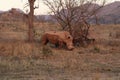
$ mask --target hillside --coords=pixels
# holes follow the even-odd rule
[[[101,8],[97,14],[96,13],[98,20],[98,22],[101,24],[120,24],[120,14],[119,16],[120,12],[120,1],[117,1],[106,5],[102,8]],[[25,19],[25,14],[22,10],[14,8],[10,9],[12,10],[6,11],[0,11],[0,21],[6,21],[10,20],[15,21],[24,21]],[[43,21],[41,22],[46,21],[51,22],[55,22],[55,20],[50,16],[52,15],[36,15],[35,20],[39,21]],[[97,4],[91,4],[91,5],[88,10],[90,11],[92,8],[97,8],[101,6]],[[95,18],[91,18],[90,20],[91,21],[89,22],[94,24],[95,22]],[[84,5],[84,7],[88,6],[86,5],[88,4]],[[78,8],[80,7],[75,7]]]
[[[108,24],[112,23],[116,24],[120,23],[120,14],[119,16],[120,12],[120,1],[116,1],[116,2],[111,3],[105,6],[101,9],[97,15],[99,19],[100,23]]]
[[[0,9],[0,13],[3,13],[5,11],[1,11]]]
[[[1,12],[0,15],[0,21],[23,21],[25,13],[21,10],[16,8],[13,8],[7,11]]]
[[[103,7],[99,13],[98,14],[99,17],[112,14],[117,15],[119,15],[120,13],[120,1],[116,1],[116,2],[111,3]]]

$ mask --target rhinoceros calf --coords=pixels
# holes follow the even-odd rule
[[[70,51],[71,50],[74,49],[73,42],[73,38],[70,34],[69,32],[65,31],[56,31],[58,32],[54,31],[48,31],[50,32],[45,32],[42,37],[42,44],[45,45],[49,42],[56,45],[59,45],[60,49],[63,45],[64,43]]]

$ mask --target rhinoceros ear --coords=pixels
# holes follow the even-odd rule
[[[68,39],[70,39],[70,36],[68,36]]]

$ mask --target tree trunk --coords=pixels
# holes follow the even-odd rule
[[[34,1],[36,0],[29,0],[30,7],[30,11],[28,15],[28,19],[29,31],[28,30],[29,41],[32,42],[34,41],[34,36],[33,27],[33,23],[34,11]]]

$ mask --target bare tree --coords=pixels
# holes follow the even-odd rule
[[[28,15],[28,20],[29,30],[28,35],[29,33],[29,40],[31,43],[34,39],[33,40],[34,35],[33,28],[33,21],[34,9],[34,4],[35,0],[28,0],[30,8],[30,11]]]
[[[88,20],[96,15],[104,5],[105,4],[105,0],[47,0],[43,0],[46,6],[47,5],[51,11],[52,14],[54,14],[54,17],[58,22],[61,26],[63,30],[68,30],[71,34],[73,37],[75,42],[80,42],[82,40],[83,42],[86,38],[87,40],[88,32],[90,27],[90,23],[89,25]],[[96,3],[100,2],[101,1],[102,5],[100,6],[99,7]]]
[[[28,22],[29,29],[28,34],[28,38],[30,39],[27,39],[31,42],[35,41],[34,40],[34,29],[33,28],[34,24],[33,26],[34,16],[34,9],[39,8],[39,5],[38,7],[34,5],[34,4],[36,0],[28,0],[28,3],[26,3],[24,8],[28,7],[29,5],[29,10],[31,11],[27,14],[23,16],[26,16],[24,17],[28,19],[27,23]],[[27,11],[28,13],[28,10]]]

